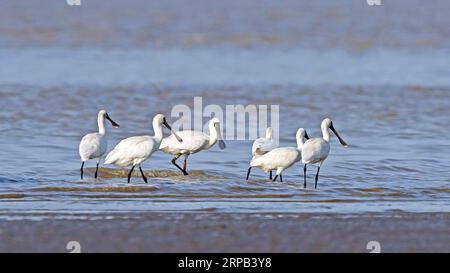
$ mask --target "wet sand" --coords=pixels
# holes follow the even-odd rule
[[[382,252],[450,252],[450,244],[449,213],[428,214],[410,213],[373,214],[369,215],[309,214],[242,214],[196,213],[184,214],[180,213],[166,214],[150,213],[107,216],[70,215],[71,219],[63,219],[65,216],[45,215],[43,220],[0,220],[0,252],[69,252],[65,249],[68,241],[80,241],[82,252],[366,252],[367,243],[374,240],[380,242]]]

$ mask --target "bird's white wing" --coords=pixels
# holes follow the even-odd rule
[[[252,155],[261,155],[266,153],[278,147],[273,139],[260,138],[255,140],[252,146]]]
[[[179,153],[185,151],[189,151],[190,153],[194,153],[202,149],[205,144],[209,142],[209,136],[203,132],[187,130],[176,133],[181,137],[183,141],[181,142],[178,141],[173,134],[163,139],[161,143],[160,148],[163,152],[174,154]]]
[[[281,148],[277,148],[261,156],[253,158],[250,163],[250,167],[260,167],[264,170],[273,170],[282,167],[286,168],[289,167],[296,162],[300,160],[301,156],[299,150],[293,147],[283,147]]]
[[[111,152],[107,155],[105,160],[105,164],[115,164],[121,166],[128,166],[132,164],[138,160],[144,160],[148,158],[154,151],[157,144],[154,138],[150,136],[135,136],[123,140],[119,142]]]
[[[82,161],[84,161],[102,156],[105,153],[106,149],[106,144],[105,140],[102,139],[102,135],[101,135],[97,133],[92,133],[84,136],[81,141],[79,145],[79,154],[81,158]]]
[[[303,162],[310,164],[318,163],[319,162],[323,160],[328,156],[329,152],[329,144],[325,142],[322,138],[314,138],[306,141],[302,148],[302,158]]]

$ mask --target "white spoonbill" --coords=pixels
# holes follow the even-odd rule
[[[212,118],[209,122],[209,135],[203,132],[190,130],[186,130],[178,132],[179,136],[183,139],[182,143],[176,140],[176,135],[173,134],[163,139],[160,146],[160,150],[166,153],[173,155],[172,164],[176,166],[184,175],[188,175],[186,170],[187,164],[187,159],[189,155],[194,154],[203,150],[207,150],[217,143],[218,141],[220,149],[225,149],[226,145],[222,139],[220,129],[220,122],[218,118]],[[181,155],[184,155],[183,167],[179,166],[176,161]]]
[[[276,174],[273,180],[275,182],[279,175],[282,183],[282,172],[286,169],[290,167],[295,163],[301,161],[301,151],[305,142],[309,137],[307,134],[305,129],[299,128],[296,134],[297,147],[286,147],[276,148],[269,152],[265,154],[255,158],[250,162],[250,166],[247,172],[247,180],[248,180],[252,167],[257,167],[261,169],[265,172],[276,170]]]
[[[265,138],[259,138],[254,141],[252,147],[252,159],[256,159],[255,158],[265,154],[270,151],[274,149],[278,146],[276,142],[273,139],[273,129],[269,126],[266,130],[266,134]],[[272,171],[270,171],[270,179],[272,179]]]
[[[341,144],[345,147],[349,145],[342,139],[334,127],[331,118],[325,118],[321,124],[321,129],[323,138],[312,138],[306,141],[303,146],[302,153],[302,161],[304,164],[304,188],[306,188],[306,178],[307,164],[318,164],[318,169],[315,178],[315,188],[317,188],[318,178],[320,169],[323,163],[329,155],[330,149],[330,143],[329,145],[330,135],[328,129],[331,129],[338,139]]]
[[[163,114],[157,114],[153,119],[153,128],[155,135],[153,136],[135,136],[124,139],[118,143],[115,147],[106,157],[105,164],[114,164],[123,167],[127,167],[132,165],[132,167],[128,174],[128,183],[130,183],[131,175],[136,165],[138,164],[140,172],[145,183],[148,183],[143,171],[141,167],[141,163],[148,159],[154,152],[158,150],[160,144],[163,136],[162,125],[168,128],[176,137],[177,141],[182,142],[182,139],[174,132],[172,130]]]
[[[97,120],[99,132],[97,133],[91,133],[84,136],[81,141],[79,145],[79,154],[81,158],[82,164],[80,170],[80,175],[83,180],[83,169],[85,162],[91,159],[97,159],[96,171],[94,176],[97,178],[99,163],[101,158],[106,151],[107,147],[107,141],[105,137],[104,137],[106,132],[104,123],[105,119],[109,120],[114,128],[118,128],[120,124],[118,124],[111,119],[105,110],[99,111]]]

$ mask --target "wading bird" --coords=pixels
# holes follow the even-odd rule
[[[181,143],[182,139],[173,131],[162,114],[157,114],[153,119],[153,128],[155,135],[153,136],[136,136],[127,138],[119,142],[111,152],[106,157],[105,164],[114,164],[118,166],[125,167],[132,165],[132,167],[128,174],[128,183],[130,183],[131,175],[136,165],[138,164],[140,172],[145,183],[148,183],[143,171],[141,167],[141,163],[148,159],[159,147],[163,136],[162,125],[168,128],[173,134],[177,141]]]
[[[109,120],[114,128],[118,128],[120,124],[118,124],[111,119],[105,110],[99,111],[97,120],[99,132],[97,133],[91,133],[84,136],[81,141],[79,145],[79,153],[82,162],[80,172],[81,179],[83,179],[84,167],[85,162],[91,159],[97,159],[96,169],[94,177],[97,178],[98,172],[99,163],[102,157],[105,153],[107,148],[107,141],[105,137],[106,132],[104,123],[105,119]]]
[[[254,141],[252,147],[252,160],[256,158],[269,152],[274,149],[278,146],[276,142],[273,139],[273,129],[270,127],[266,129],[266,134],[265,138],[259,138]],[[270,174],[269,178],[272,179],[272,171],[270,171]]]
[[[322,165],[328,156],[330,151],[330,143],[329,145],[330,135],[328,129],[331,129],[338,139],[342,146],[347,147],[347,143],[342,139],[334,127],[331,118],[325,118],[321,124],[322,138],[312,138],[306,141],[303,146],[302,153],[302,161],[304,164],[304,188],[306,188],[306,178],[307,164],[318,164],[317,172],[315,178],[315,188],[317,188],[319,172]]]
[[[220,122],[218,118],[212,118],[209,122],[209,135],[203,132],[190,130],[186,130],[178,132],[179,136],[183,139],[182,143],[176,140],[176,136],[177,135],[173,134],[163,139],[160,146],[160,150],[164,152],[175,156],[171,159],[172,164],[178,168],[184,175],[188,175],[187,170],[187,159],[189,155],[194,154],[203,150],[209,150],[217,141],[221,150],[226,148],[225,142],[221,139]],[[184,155],[183,167],[180,167],[177,163],[178,158],[183,155]]]
[[[304,128],[299,128],[296,134],[297,147],[286,147],[276,148],[269,152],[263,155],[253,159],[250,163],[247,173],[247,181],[249,177],[252,167],[257,167],[261,169],[265,172],[269,172],[276,169],[276,174],[272,181],[277,181],[278,175],[280,178],[280,182],[282,182],[282,172],[286,169],[290,167],[297,162],[301,160],[302,149],[305,142],[309,138]]]

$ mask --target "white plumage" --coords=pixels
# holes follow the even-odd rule
[[[177,140],[174,134],[171,135],[163,139],[160,146],[160,150],[164,152],[173,155],[172,163],[185,175],[189,174],[186,172],[187,159],[189,155],[194,154],[203,150],[207,150],[213,146],[218,142],[221,149],[224,149],[226,146],[221,137],[220,126],[220,122],[218,118],[212,118],[209,122],[209,135],[203,132],[198,131],[188,130],[182,131],[176,133],[183,139],[182,143]],[[183,167],[179,166],[176,161],[181,155],[184,155]]]
[[[96,133],[91,133],[86,135],[82,138],[82,139],[79,145],[79,154],[82,162],[88,161],[88,160],[96,158],[99,160],[101,156],[103,156],[106,151],[107,147],[107,141],[104,134]]]
[[[160,141],[157,137],[145,136],[135,136],[124,139],[118,143],[115,147],[107,156],[105,160],[105,164],[114,164],[118,166],[125,167],[132,165],[138,165],[148,159],[153,152],[156,151]]]
[[[259,138],[254,141],[252,147],[252,160],[260,156],[265,154],[278,147],[277,143],[273,138],[273,129],[269,126],[266,130],[266,134],[264,138]],[[272,179],[272,171],[270,171],[269,170],[270,174],[269,178]]]
[[[276,174],[273,180],[275,182],[279,175],[282,183],[282,175],[283,171],[290,167],[297,162],[301,161],[301,152],[305,139],[309,138],[304,128],[299,128],[296,134],[297,147],[286,147],[276,148],[265,154],[252,159],[250,166],[247,173],[247,180],[248,180],[252,167],[257,167],[261,169],[266,172],[276,170]]]
[[[263,138],[259,138],[254,141],[252,147],[252,157],[254,158],[262,155],[274,149],[278,146],[276,142],[273,138],[273,129],[270,127],[266,129],[266,136]]]
[[[283,170],[288,168],[296,162],[301,161],[301,153],[297,148],[293,147],[281,147],[275,149],[263,156],[253,159],[250,164],[251,167],[260,167],[263,171],[268,172],[273,170],[277,171],[276,175],[280,175]]]
[[[319,163],[326,159],[328,155],[330,150],[330,146],[329,143],[322,138],[314,138],[307,141],[308,145],[305,147],[307,148],[302,151],[302,162],[306,164],[312,164]]]
[[[143,179],[147,184],[147,180],[141,168],[141,163],[148,159],[154,152],[158,150],[160,144],[163,136],[162,125],[166,126],[170,130],[172,130],[165,118],[163,114],[157,114],[153,120],[153,129],[156,135],[152,136],[136,136],[127,138],[119,142],[111,152],[106,157],[105,164],[114,164],[123,167],[132,166],[132,167],[128,174],[128,184],[130,181],[131,175],[135,166],[138,166]],[[178,142],[183,140],[174,133]]]
[[[79,145],[79,153],[82,163],[81,167],[80,172],[81,179],[83,179],[83,168],[85,162],[91,159],[97,159],[97,165],[95,173],[95,178],[97,178],[98,171],[98,167],[101,157],[105,154],[107,147],[107,141],[105,137],[106,132],[104,123],[105,119],[109,120],[114,128],[118,128],[120,126],[112,120],[109,116],[105,110],[99,111],[97,120],[99,131],[98,133],[91,133],[84,136],[81,141]]]
[[[330,151],[330,143],[329,145],[330,135],[328,129],[332,130],[340,142],[344,147],[347,147],[347,143],[342,139],[334,127],[331,118],[325,118],[321,124],[322,138],[314,138],[307,140],[303,146],[302,153],[302,161],[305,165],[304,166],[304,186],[306,189],[306,176],[307,164],[318,164],[318,168],[315,179],[315,188],[317,188],[318,178],[321,166],[328,156]]]

